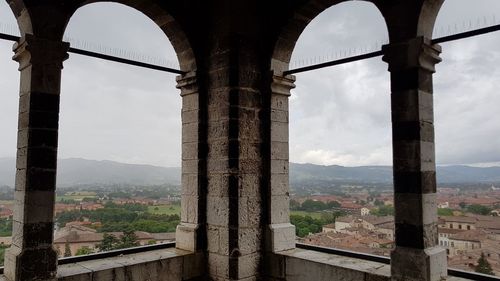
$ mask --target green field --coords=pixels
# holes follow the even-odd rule
[[[292,215],[309,216],[315,219],[321,219],[321,214],[320,212],[316,212],[300,211],[290,211],[291,216]]]
[[[149,213],[158,214],[173,215],[175,214],[180,215],[181,211],[181,209],[180,205],[176,204],[171,204],[173,205],[164,205],[152,206],[148,206],[148,211]]]
[[[94,192],[69,192],[65,194],[66,195],[56,197],[56,201],[69,200],[81,201],[85,198],[96,198],[96,193]]]

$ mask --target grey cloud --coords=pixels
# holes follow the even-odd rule
[[[180,97],[172,75],[71,55],[64,68],[61,113],[60,156],[105,159],[134,163],[145,163],[166,166],[180,165]],[[297,86],[291,98],[290,151],[291,161],[346,165],[391,164],[390,95],[387,66],[378,58],[353,64],[297,75]],[[498,33],[443,45],[443,63],[437,66],[435,82],[436,149],[438,162],[443,164],[460,163],[500,162],[500,121],[497,113],[500,97],[497,93],[500,70],[496,66],[500,60],[500,39]],[[109,3],[100,3],[87,6],[78,11],[69,24],[67,34],[77,39],[162,57],[175,61],[175,54],[167,38],[149,19],[132,9]],[[385,40],[387,35],[384,19],[370,3],[354,1],[330,8],[312,22],[298,41],[293,59],[298,60],[315,57],[325,57],[336,51],[369,46]],[[13,156],[15,152],[17,118],[18,80],[17,64],[11,61],[11,43],[2,41],[0,45],[0,129],[3,133],[0,148],[0,156]],[[446,31],[448,25],[484,18],[493,19],[492,11],[497,11],[496,20],[500,21],[500,2],[496,0],[446,0],[436,26]],[[0,20],[16,24],[5,2],[0,1]]]

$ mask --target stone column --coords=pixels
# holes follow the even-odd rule
[[[177,78],[178,85],[176,86],[181,90],[182,104],[182,182],[181,203],[182,207],[181,216],[181,223],[177,226],[176,237],[176,247],[183,250],[196,251],[204,249],[205,242],[206,194],[204,186],[205,172],[205,162],[200,160],[204,158],[203,151],[206,151],[206,143],[203,139],[202,123],[203,121],[201,108],[196,73],[191,72]]]
[[[268,196],[269,226],[267,230],[266,245],[267,251],[276,252],[295,248],[295,226],[290,224],[289,209],[289,108],[289,102],[290,90],[295,88],[295,77],[291,75],[285,77],[273,75],[271,86],[270,119],[270,180]]]
[[[416,280],[434,281],[441,280],[447,276],[447,259],[445,250],[438,245],[436,190],[435,155],[433,116],[433,92],[432,75],[435,71],[434,65],[441,61],[439,54],[441,50],[440,46],[431,44],[430,39],[419,37],[404,42],[387,45],[383,47],[384,56],[383,60],[389,64],[389,70],[391,74],[391,99],[392,117],[395,217],[395,241],[396,247],[391,256],[391,268],[392,280],[402,280],[409,281]]]
[[[19,62],[21,75],[20,82],[20,96],[17,149],[17,168],[15,190],[15,205],[13,223],[12,245],[5,255],[5,275],[8,280],[55,280],[57,265],[57,254],[53,247],[54,211],[57,157],[59,107],[61,72],[64,60],[68,58],[67,51],[69,47],[68,43],[46,40],[27,34],[14,47],[15,54],[13,59]]]

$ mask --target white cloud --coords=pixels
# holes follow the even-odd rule
[[[180,97],[175,85],[174,75],[72,55],[65,65],[61,100],[60,157],[78,157],[170,166],[180,165]],[[292,161],[322,164],[355,165],[391,164],[390,96],[388,67],[378,58],[297,75],[297,87],[292,94],[290,112],[290,153]],[[500,61],[500,37],[497,33],[443,45],[443,63],[437,66],[435,78],[435,103],[437,159],[440,164],[500,162],[500,121],[498,116],[500,72],[497,65]],[[79,40],[92,42],[176,61],[174,52],[168,40],[154,23],[138,12],[118,4],[100,3],[86,6],[76,14],[70,23],[67,34]],[[384,20],[371,3],[352,1],[328,9],[309,25],[299,40],[293,58],[300,61],[309,58],[324,58],[337,51],[369,46],[384,41],[387,36]],[[3,133],[0,145],[0,156],[15,156],[19,75],[16,62],[11,61],[11,42],[0,41],[0,129]],[[478,19],[493,19],[492,11],[500,11],[500,2],[496,0],[447,0],[439,17],[437,26],[446,26]],[[0,21],[15,25],[15,21],[5,1],[0,1]],[[500,21],[498,12],[495,20]]]

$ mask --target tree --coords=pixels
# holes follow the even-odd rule
[[[304,201],[301,206],[301,210],[306,211],[319,211],[327,209],[327,205],[324,203],[320,201],[316,201],[309,199],[308,199]]]
[[[65,243],[64,257],[68,257],[72,256],[71,250],[68,242]]]
[[[490,264],[486,258],[484,254],[484,252],[482,252],[477,262],[478,264],[475,269],[476,272],[485,274],[494,275],[492,268]]]
[[[438,208],[438,215],[441,216],[453,216],[453,210],[449,208]]]
[[[301,206],[301,204],[297,201],[292,199],[291,201],[290,199],[290,209],[293,210],[299,210]]]
[[[84,246],[80,248],[79,248],[76,253],[75,256],[87,255],[92,253],[92,251],[89,247],[85,246]]]
[[[475,214],[484,215],[488,215],[492,210],[492,209],[486,206],[481,205],[477,204],[473,204],[468,206],[467,207],[467,211]]]
[[[120,248],[129,248],[139,246],[138,238],[134,231],[128,230],[130,231],[124,231],[122,236],[121,239],[121,243]]]
[[[342,207],[341,206],[341,204],[337,201],[330,201],[327,203],[327,207],[331,209],[336,208]]]
[[[460,202],[459,205],[461,209],[465,209],[467,205],[465,202]]]
[[[376,216],[383,216],[394,215],[394,208],[393,206],[385,205],[384,206],[380,206],[380,207],[372,211],[372,214]]]
[[[118,238],[111,234],[105,233],[103,237],[103,240],[97,245],[96,246],[101,252],[106,251],[115,250],[120,241]]]

